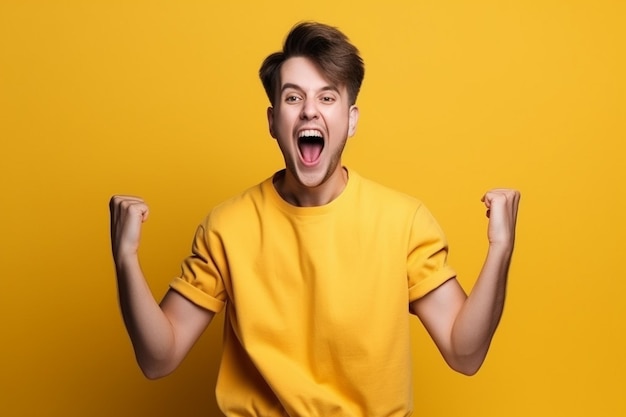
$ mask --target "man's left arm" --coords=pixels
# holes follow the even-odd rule
[[[518,191],[507,189],[495,189],[486,193],[482,199],[487,208],[489,249],[480,274],[469,296],[466,295],[456,279],[450,279],[439,287],[423,297],[410,303],[410,311],[418,316],[435,342],[447,363],[455,370],[467,375],[476,373],[484,361],[492,339],[501,317],[504,304],[508,272],[514,246],[516,221],[520,195]]]

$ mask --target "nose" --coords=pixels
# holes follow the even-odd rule
[[[303,120],[309,120],[316,119],[319,115],[318,111],[317,104],[314,99],[305,99],[303,102],[300,117]]]

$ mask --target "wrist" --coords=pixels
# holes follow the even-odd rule
[[[489,254],[504,256],[510,258],[512,255],[514,248],[513,242],[489,242]]]
[[[134,253],[119,253],[114,256],[114,262],[118,273],[124,271],[128,270],[129,268],[133,268],[139,266],[139,261],[137,253],[133,252]]]

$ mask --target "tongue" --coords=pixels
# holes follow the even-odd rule
[[[300,151],[303,158],[305,162],[311,163],[316,161],[319,157],[321,153],[323,146],[321,143],[304,142],[300,144]]]

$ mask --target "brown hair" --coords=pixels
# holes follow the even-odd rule
[[[302,22],[293,27],[285,40],[282,51],[271,54],[264,61],[259,71],[259,75],[271,104],[274,105],[276,97],[276,90],[280,81],[280,72],[282,64],[288,59],[294,57],[305,57],[310,59],[319,67],[322,72],[330,81],[338,86],[346,86],[351,104],[355,103],[364,75],[364,64],[356,47],[350,43],[347,37],[336,28],[324,24],[313,22]]]

